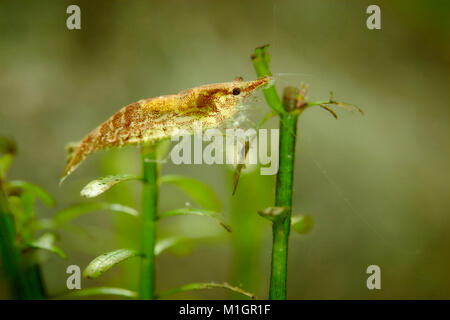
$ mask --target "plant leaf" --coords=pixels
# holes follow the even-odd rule
[[[73,233],[87,238],[91,238],[93,239],[91,235],[82,227],[72,223],[67,223],[59,225],[52,219],[44,218],[42,219],[36,219],[32,221],[31,228],[33,231],[38,230],[52,230],[56,229],[68,231]]]
[[[33,230],[52,229],[56,227],[56,225],[53,219],[43,218],[39,219],[37,219],[32,222],[32,228]]]
[[[65,223],[84,214],[94,211],[103,210],[108,210],[116,212],[120,212],[134,216],[138,216],[138,212],[134,209],[130,207],[119,204],[103,202],[93,202],[91,203],[84,203],[70,206],[56,213],[53,219],[56,225],[64,224]]]
[[[122,288],[110,287],[93,287],[95,288],[90,288],[78,290],[75,290],[69,293],[62,296],[55,298],[58,299],[66,299],[81,298],[93,296],[105,295],[112,296],[116,296],[133,299],[138,297],[137,292]]]
[[[167,175],[160,178],[160,183],[168,183],[174,185],[179,188],[185,192],[194,200],[201,206],[205,209],[215,211],[221,211],[221,204],[219,198],[212,188],[208,185],[202,182],[192,178],[176,175]]]
[[[314,225],[314,220],[311,216],[307,215],[299,215],[301,216],[296,216],[292,217],[291,222],[292,229],[296,232],[300,234],[305,234],[309,232],[313,229]]]
[[[251,293],[245,291],[238,287],[232,286],[227,283],[220,283],[210,282],[208,283],[193,283],[181,286],[181,287],[170,289],[162,293],[157,297],[159,298],[175,294],[181,292],[196,290],[199,290],[215,288],[222,288],[230,290],[241,294],[254,299],[257,297]]]
[[[5,184],[8,189],[12,189],[17,188],[30,193],[32,194],[41,200],[46,206],[51,207],[55,206],[56,202],[54,198],[45,190],[43,188],[31,183],[23,181],[15,180],[14,181],[10,181]]]
[[[13,160],[14,156],[13,154],[6,154],[0,158],[0,178],[5,178],[7,172]]]
[[[332,114],[335,119],[339,118],[338,117],[335,111],[330,108],[329,105],[334,105],[338,107],[340,107],[347,110],[348,111],[357,111],[363,115],[365,115],[364,114],[363,110],[359,107],[355,105],[337,101],[333,100],[333,97],[331,97],[330,100],[322,101],[316,101],[306,102],[303,107],[306,108],[314,106],[318,106],[326,110]]]
[[[26,218],[25,212],[22,201],[20,197],[15,195],[11,195],[9,196],[8,197],[8,201],[9,213],[13,216],[14,220],[14,226],[16,230],[16,233],[22,234]]]
[[[216,212],[202,209],[182,208],[178,209],[177,209],[166,212],[160,215],[159,218],[160,219],[171,216],[182,215],[194,215],[205,216],[213,218],[217,220],[220,224],[222,226],[228,231],[231,232],[231,227],[223,221],[220,214]]]
[[[355,105],[337,101],[331,100],[330,104],[333,104],[337,106],[345,109],[349,111],[357,111],[363,115],[365,115],[364,114],[363,110],[359,107]]]
[[[81,196],[88,198],[92,198],[97,196],[103,193],[108,190],[115,185],[124,181],[134,180],[138,180],[141,178],[135,175],[123,174],[117,175],[111,175],[99,178],[88,183],[80,192]]]
[[[28,192],[22,192],[20,196],[21,201],[23,205],[25,217],[26,221],[29,221],[34,218],[34,209],[35,197],[32,193]]]
[[[119,249],[114,251],[102,254],[90,262],[83,272],[83,276],[87,278],[93,279],[97,278],[112,267],[119,263],[132,257],[141,255],[136,251],[131,249]]]
[[[21,192],[19,197],[21,205],[17,206],[13,210],[11,207],[11,211],[17,219],[15,225],[16,225],[16,229],[23,243],[27,243],[33,240],[33,233],[31,227],[35,219],[35,209],[34,211],[35,196],[29,192],[25,191]],[[18,197],[10,196],[9,201],[14,205],[14,200]]]
[[[56,240],[56,236],[52,233],[45,233],[38,239],[29,243],[28,244],[29,247],[49,251],[58,255],[65,260],[68,256],[59,248],[54,244]]]
[[[171,238],[162,239],[160,240],[156,243],[154,253],[156,256],[159,255],[166,250],[178,244],[183,241],[183,239],[179,237],[169,237]]]

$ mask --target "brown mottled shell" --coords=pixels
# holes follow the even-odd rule
[[[205,85],[182,91],[177,94],[166,95],[142,100],[127,105],[90,133],[78,144],[68,161],[63,178],[72,173],[81,162],[89,155],[99,150],[126,145],[136,145],[155,141],[175,135],[181,129],[192,133],[195,123],[199,121],[204,129],[216,127],[234,115],[247,97],[256,90],[271,83],[271,78],[266,77],[253,81],[244,82],[239,78],[232,82]]]

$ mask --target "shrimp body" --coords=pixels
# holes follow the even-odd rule
[[[265,77],[257,80],[244,82],[241,78],[231,82],[205,85],[185,90],[179,93],[144,99],[124,107],[91,132],[79,143],[69,149],[69,156],[62,180],[74,171],[88,155],[92,154],[99,150],[128,145],[137,145],[154,142],[180,134],[180,128],[185,132],[193,132],[194,126],[197,122],[201,123],[203,129],[217,127],[235,115],[245,101],[255,90],[272,84],[272,78]]]

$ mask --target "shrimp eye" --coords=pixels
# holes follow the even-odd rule
[[[234,88],[232,92],[233,95],[239,95],[241,91],[240,90],[239,88]]]

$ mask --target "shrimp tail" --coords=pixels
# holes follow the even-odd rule
[[[62,177],[60,180],[59,184],[60,186],[70,173],[74,171],[75,169],[80,163],[79,157],[81,142],[71,142],[66,145],[65,149],[66,153],[66,166]]]
[[[75,154],[81,143],[82,142],[70,142],[66,145],[65,149],[66,153],[66,162],[68,165],[73,158]]]

